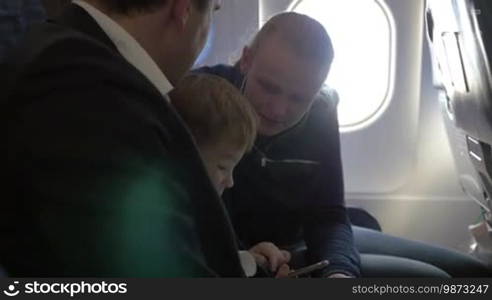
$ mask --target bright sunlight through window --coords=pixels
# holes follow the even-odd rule
[[[349,130],[359,128],[376,119],[387,105],[391,95],[393,50],[392,24],[389,13],[384,4],[377,0],[295,0],[289,10],[308,15],[319,21],[326,29],[332,40],[335,52],[335,58],[328,78],[326,83],[338,92],[340,99],[338,114],[341,129]]]

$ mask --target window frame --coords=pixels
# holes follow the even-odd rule
[[[387,110],[393,96],[395,79],[396,46],[396,27],[393,15],[384,0],[372,0],[381,10],[388,25],[388,31],[389,35],[388,40],[388,51],[389,55],[388,60],[388,67],[385,86],[386,86],[382,99],[378,101],[378,105],[375,105],[365,117],[355,122],[344,124],[339,126],[341,132],[348,132],[360,130],[367,127],[380,118],[383,113]],[[297,7],[304,1],[312,1],[310,0],[293,0],[286,10],[295,12]],[[346,0],[338,0],[342,2]],[[344,101],[341,98],[340,101]]]

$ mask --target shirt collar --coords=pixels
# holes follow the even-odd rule
[[[140,44],[122,27],[108,16],[93,6],[82,0],[74,0],[73,3],[84,9],[96,22],[108,36],[115,45],[119,52],[124,58],[144,75],[159,91],[168,100],[167,94],[173,89],[173,87],[165,75],[160,69],[155,62]]]

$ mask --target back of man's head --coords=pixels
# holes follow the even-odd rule
[[[151,10],[160,6],[166,5],[170,0],[99,0],[110,12],[128,15],[137,12],[146,12]],[[199,10],[204,11],[208,6],[212,0],[191,0]]]
[[[220,0],[84,0],[108,16],[132,36],[154,61],[172,84],[176,84],[179,80],[191,67],[204,46],[210,26],[213,18],[211,12],[220,8]]]
[[[274,34],[281,38],[290,49],[301,58],[316,60],[320,65],[325,66],[329,69],[334,57],[334,52],[331,40],[323,25],[309,16],[293,12],[286,12],[275,15],[271,18],[263,25],[261,29],[254,38],[250,46],[253,53],[259,49],[264,41],[269,39]]]

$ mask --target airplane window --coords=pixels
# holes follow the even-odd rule
[[[393,60],[394,52],[392,18],[385,4],[378,0],[301,0],[292,2],[289,10],[309,15],[323,24],[330,35],[334,46],[335,56],[330,73],[327,79],[326,83],[338,92],[340,98],[338,113],[341,131],[355,130],[365,126],[370,122],[376,119],[383,112],[391,97]]]

